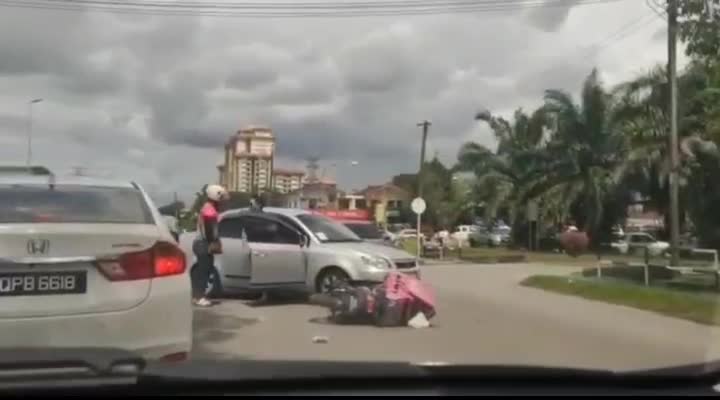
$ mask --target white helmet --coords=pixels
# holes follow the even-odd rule
[[[219,201],[223,199],[228,197],[228,193],[226,189],[222,186],[214,184],[209,184],[205,190],[208,199],[214,201]]]

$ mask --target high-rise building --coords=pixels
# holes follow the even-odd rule
[[[229,139],[225,146],[225,155],[224,164],[219,168],[220,182],[225,184],[229,191],[256,193],[270,189],[272,184],[275,143],[275,138],[272,130],[266,127],[254,127],[242,128]]]
[[[303,171],[299,171],[280,169],[273,169],[273,187],[277,192],[284,193],[288,193],[300,189],[303,184],[303,178],[305,174]]]

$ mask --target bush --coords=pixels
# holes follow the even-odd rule
[[[567,254],[573,257],[577,257],[584,253],[587,249],[589,244],[589,238],[585,232],[573,231],[563,233],[560,237],[560,242],[563,248]]]

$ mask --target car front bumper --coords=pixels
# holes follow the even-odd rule
[[[376,283],[383,282],[388,273],[392,271],[399,272],[421,278],[421,273],[419,267],[415,266],[414,268],[395,268],[391,269],[379,268],[366,268],[361,271],[359,271],[355,281],[371,283]]]

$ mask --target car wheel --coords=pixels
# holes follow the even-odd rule
[[[213,268],[209,276],[207,284],[206,295],[211,298],[219,298],[222,294],[222,285],[219,274],[216,268]]]
[[[348,274],[342,270],[335,267],[325,269],[321,272],[317,279],[316,286],[316,293],[326,293],[339,284],[345,282],[349,282],[350,278]]]

